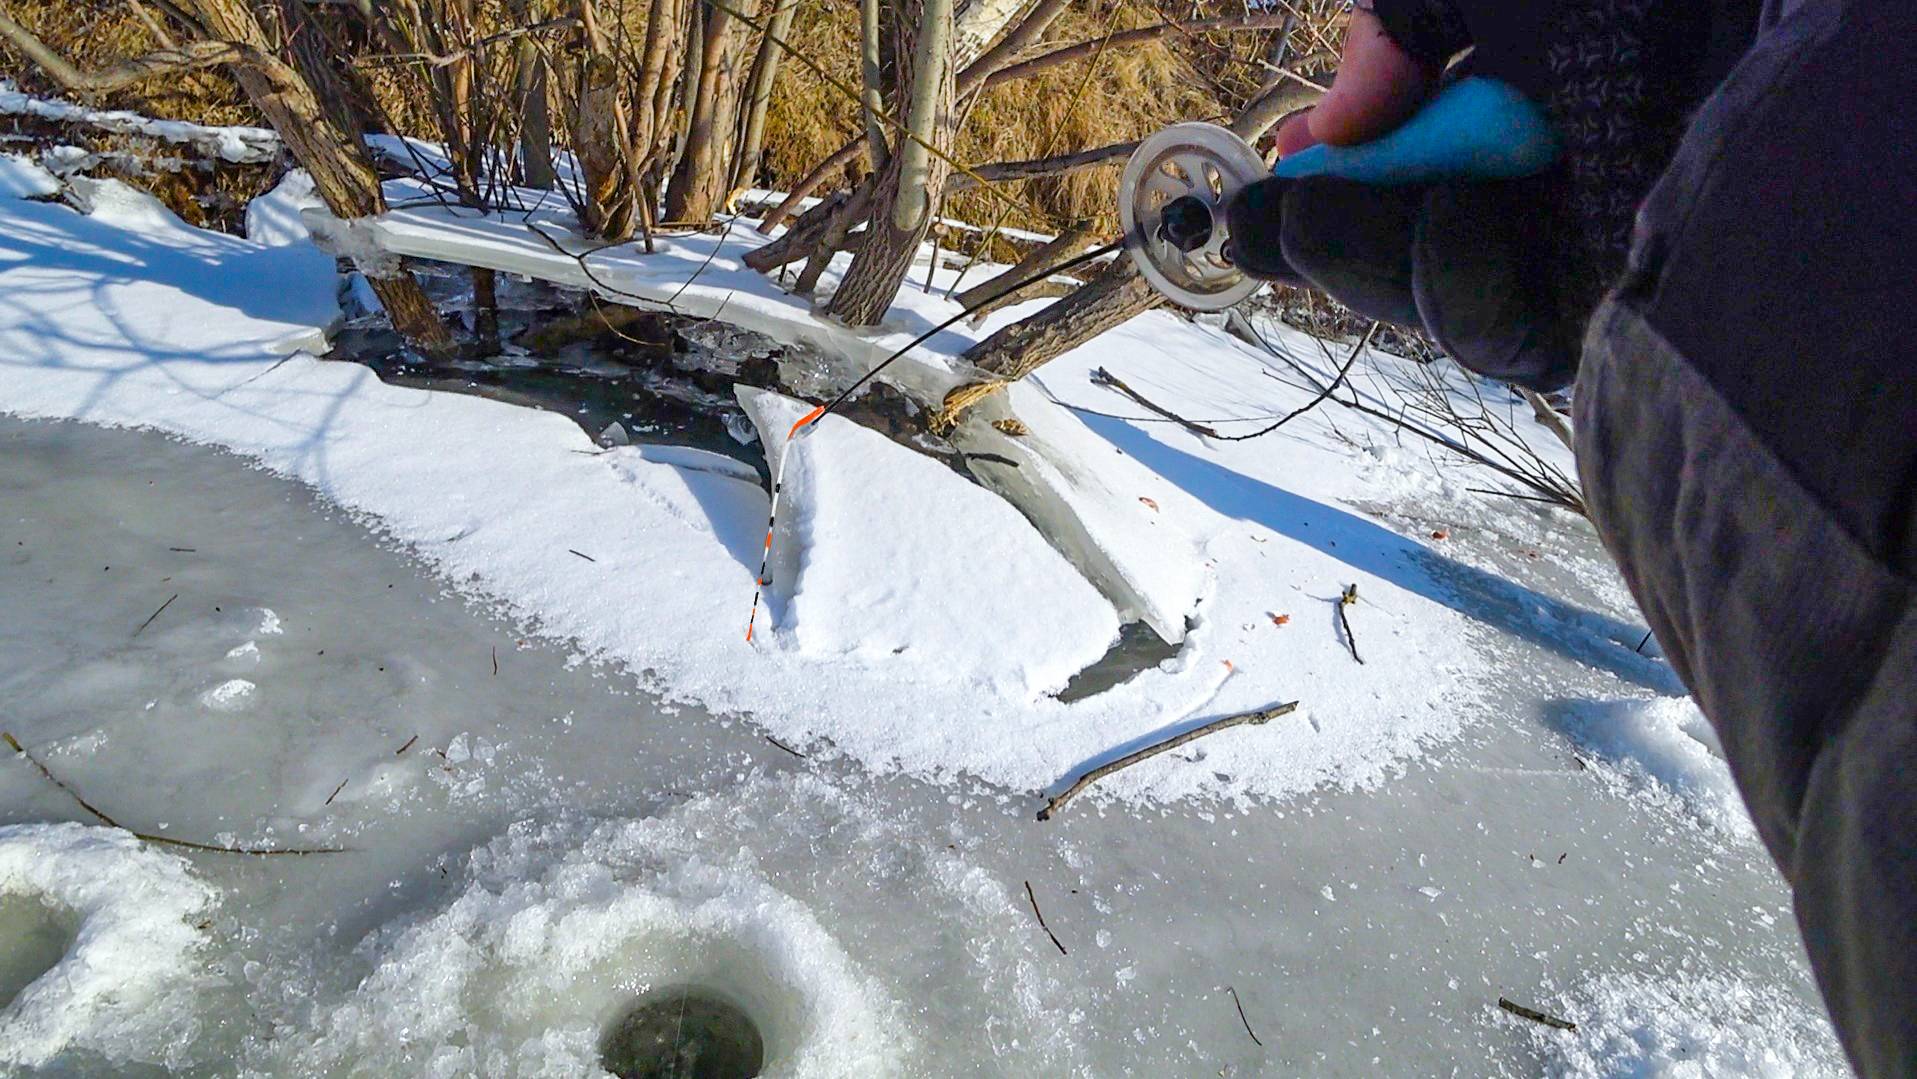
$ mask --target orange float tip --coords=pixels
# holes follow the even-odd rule
[[[819,419],[826,412],[826,406],[822,405],[817,407],[798,420],[788,433],[788,440],[794,438],[801,429]]]

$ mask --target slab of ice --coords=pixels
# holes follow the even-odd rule
[[[814,406],[770,392],[738,387],[737,394],[768,448],[769,463],[784,476],[768,614],[775,635],[805,654],[854,655],[873,662],[896,657],[937,670],[953,681],[1004,684],[1031,695],[1062,687],[1069,677],[1101,656],[1118,636],[1118,616],[1106,600],[1008,504],[929,458],[836,415],[829,415],[788,442],[786,432]]]
[[[35,899],[72,924],[65,952],[0,1011],[0,1066],[41,1067],[68,1050],[91,1050],[118,1060],[162,1062],[194,1022],[190,1001],[203,934],[193,926],[197,915],[216,900],[216,890],[192,877],[183,859],[149,846],[120,830],[65,823],[0,826],[0,896]]]
[[[600,247],[575,233],[572,219],[556,205],[540,211],[489,217],[458,216],[439,206],[418,206],[359,221],[337,222],[319,207],[305,211],[308,226],[338,253],[369,259],[377,251],[486,267],[598,292],[613,302],[653,304],[751,329],[783,342],[806,345],[844,363],[836,378],[849,379],[883,362],[927,326],[957,312],[950,302],[908,288],[898,295],[894,324],[860,331],[816,317],[807,298],[788,294],[772,280],[743,268],[742,256],[763,240],[735,220],[715,239],[697,236],[661,239],[656,255]],[[1036,438],[1012,439],[990,426],[1006,406],[1001,399],[962,426],[954,441],[965,452],[1010,463],[978,470],[979,477],[1036,523],[1041,533],[1128,617],[1144,619],[1166,642],[1180,643],[1208,582],[1195,542],[1170,522],[1140,516],[1136,497],[1156,486],[1142,469],[1113,455],[1066,412],[1035,395],[1020,398],[1020,411],[1046,412]],[[884,379],[931,407],[970,377],[951,358],[972,342],[964,332],[949,328],[888,368]],[[410,190],[401,183],[390,192],[400,197]]]

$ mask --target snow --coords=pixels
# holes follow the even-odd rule
[[[737,392],[769,450],[769,464],[783,479],[782,508],[772,548],[778,561],[766,599],[768,640],[784,640],[801,653],[821,657],[852,656],[925,667],[924,680],[948,679],[963,686],[1001,686],[1000,694],[1025,698],[1061,689],[1074,673],[1097,660],[1118,637],[1118,614],[1011,506],[938,463],[836,415],[828,415],[787,441],[786,434],[814,406],[772,393],[741,387]],[[872,528],[873,506],[884,506],[888,526]]]
[[[1125,541],[1137,604],[991,494],[838,417],[793,443],[790,557],[765,639],[743,640],[768,503],[752,468],[684,446],[598,446],[568,418],[471,397],[408,390],[308,353],[338,316],[335,265],[287,222],[306,205],[293,180],[262,204],[253,240],[195,231],[118,184],[86,188],[88,211],[0,200],[0,398],[8,456],[3,604],[0,679],[15,733],[63,775],[138,828],[217,842],[339,843],[348,854],[260,862],[204,855],[143,918],[207,928],[208,982],[187,951],[140,960],[166,983],[117,1042],[45,1043],[56,1066],[151,1060],[219,1074],[580,1074],[611,1011],[662,987],[701,983],[747,1004],[784,1074],[1564,1074],[1753,1072],[1776,1061],[1809,1075],[1839,1059],[1809,984],[1781,881],[1726,817],[1722,767],[1665,664],[1634,651],[1644,632],[1588,533],[1560,513],[1470,494],[1484,479],[1329,405],[1253,443],[1221,443],[1165,423],[1087,377],[1105,366],[1158,403],[1227,431],[1247,431],[1305,405],[1343,360],[1287,329],[1264,326],[1297,367],[1201,322],[1153,312],[1060,359],[1005,396],[1033,433],[1005,443],[1061,475],[1072,516]],[[594,254],[623,285],[821,348],[856,371],[953,309],[912,282],[892,324],[865,334],[829,324],[738,263],[754,237],[665,241],[657,258]],[[1045,695],[1155,597],[1190,624],[1173,657],[1072,705]],[[1292,699],[1297,713],[1213,735],[1110,777],[1046,826],[1031,811],[1081,771],[1216,717]],[[427,243],[504,244],[504,226],[427,207],[378,223]],[[0,768],[0,813],[31,821],[75,810],[28,769]],[[938,338],[901,378],[935,386],[965,343],[1035,309],[1022,305]],[[1571,1043],[1487,1009],[1501,991],[1579,1020],[1591,1036]],[[1348,391],[1382,403],[1402,364],[1370,356]],[[220,898],[188,923],[188,884]],[[1480,392],[1444,368],[1442,391],[1464,401]],[[98,873],[103,893],[159,873]],[[66,874],[41,842],[27,872]],[[172,858],[116,837],[119,856]]]
[[[1557,999],[1562,1016],[1575,1017],[1579,1029],[1574,1037],[1540,1029],[1531,1035],[1553,1060],[1548,1073],[1568,1079],[1613,1079],[1618,1076],[1657,1079],[1839,1079],[1850,1073],[1830,1037],[1825,1019],[1800,1001],[1772,987],[1721,975],[1680,975],[1661,977],[1632,973],[1589,977]]]
[[[43,196],[55,194],[61,189],[57,179],[38,164],[22,156],[13,154],[0,154],[0,199]]]
[[[1754,841],[1757,834],[1723,757],[1723,751],[1708,721],[1688,696],[1581,703],[1568,709],[1564,723],[1567,733],[1599,761],[1602,774],[1619,788],[1654,803],[1677,805],[1708,827],[1730,837]]]
[[[722,807],[693,803],[662,819],[520,827],[471,855],[469,883],[444,907],[410,924],[385,928],[368,944],[373,970],[350,995],[319,1019],[316,1039],[288,1038],[287,1072],[311,1075],[348,1066],[387,1074],[520,1076],[592,1073],[596,1065],[600,1029],[629,997],[689,984],[739,1002],[754,1016],[774,1065],[767,1076],[814,1077],[899,1073],[918,1054],[898,1005],[861,973],[807,906],[768,883],[749,845],[711,864],[688,829],[711,826]],[[834,808],[834,796],[816,781],[799,781],[796,807],[811,814]]]
[[[58,921],[57,935],[64,938],[57,958],[0,1008],[0,1065],[33,1069],[76,1047],[121,1060],[163,1062],[184,1034],[202,938],[192,922],[217,899],[217,891],[193,877],[183,859],[148,846],[123,831],[68,823],[0,826],[0,909],[9,909],[8,925],[0,929],[12,947],[21,947],[22,921],[33,917],[21,902],[36,904]],[[173,1014],[174,1023],[151,1021],[154,1012]]]
[[[263,246],[276,247],[305,243],[311,238],[301,216],[302,210],[323,205],[316,192],[310,175],[302,169],[293,169],[288,172],[272,190],[248,202],[244,217],[246,239]]]
[[[261,163],[273,160],[282,148],[277,134],[268,129],[243,126],[211,126],[179,121],[154,119],[124,110],[99,110],[66,101],[27,94],[18,90],[10,81],[0,77],[0,115],[33,117],[37,119],[85,125],[116,133],[143,136],[170,142],[190,144],[229,163]]]
[[[1034,652],[1030,632],[997,639],[924,614],[933,594],[899,586],[884,646],[851,650],[856,628],[817,638],[822,651],[754,648],[743,639],[762,529],[742,492],[704,504],[712,484],[630,450],[601,453],[566,419],[481,400],[388,387],[361,369],[286,354],[336,317],[332,261],[305,244],[268,247],[186,228],[147,197],[110,181],[96,187],[93,215],[17,201],[0,218],[0,246],[27,256],[0,274],[8,301],[0,301],[4,399],[15,413],[151,426],[242,451],[356,511],[370,513],[461,587],[500,601],[586,652],[647,672],[661,693],[716,709],[748,711],[787,741],[827,740],[863,762],[928,774],[972,773],[1015,789],[1040,791],[1151,740],[1221,714],[1300,699],[1301,710],[1282,725],[1236,730],[1209,740],[1210,768],[1190,770],[1155,761],[1101,783],[1097,797],[1271,796],[1332,783],[1372,785],[1461,727],[1479,658],[1448,585],[1431,578],[1418,546],[1347,511],[1278,486],[1301,479],[1287,455],[1238,451],[1242,472],[1176,433],[1162,441],[1100,417],[1031,410],[1037,438],[1071,440],[1067,459],[1118,491],[1159,555],[1190,547],[1212,589],[1179,656],[1112,691],[1069,706],[1035,694],[1111,639],[1112,616],[1089,603],[1046,613],[1060,632]],[[1152,314],[1101,348],[1103,362],[1160,367],[1167,353],[1191,355],[1196,386],[1212,386],[1245,357],[1223,348],[1192,354],[1186,323]],[[947,566],[982,570],[964,544],[950,543],[904,564],[863,563],[877,590]],[[1356,579],[1366,599],[1352,616],[1368,660],[1356,665],[1330,627],[1337,592]],[[712,258],[698,285],[716,297],[775,287],[729,258]],[[859,497],[839,511],[874,514],[862,540],[897,527],[885,501]],[[1006,674],[988,682],[953,674],[937,657],[961,639],[966,672],[994,665]],[[831,343],[847,336],[801,313],[780,333]],[[690,275],[705,259],[694,246],[660,261]],[[1498,583],[1500,598],[1554,612],[1558,606]],[[138,251],[141,274],[94,277]],[[847,549],[833,572],[847,582],[860,556]],[[1079,587],[1068,575],[1047,585],[1051,596]],[[1280,610],[1298,615],[1291,631],[1272,626]],[[1172,406],[1206,409],[1212,401],[1170,397]],[[727,311],[756,310],[739,295]],[[1058,361],[1067,381],[1078,360]]]

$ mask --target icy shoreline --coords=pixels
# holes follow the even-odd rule
[[[1301,409],[1339,364],[1319,342],[1272,324],[1273,353],[1162,312],[1132,320],[1007,391],[1032,433],[969,444],[1014,484],[1072,492],[1089,552],[1044,542],[1006,503],[851,423],[829,422],[792,448],[795,504],[764,638],[741,640],[767,502],[751,467],[686,446],[597,446],[566,416],[382,383],[362,367],[312,358],[340,316],[335,262],[309,241],[299,174],[247,208],[247,239],[192,230],[143,194],[0,156],[0,611],[0,726],[134,830],[216,842],[339,846],[338,855],[265,859],[159,849],[104,825],[22,760],[0,764],[0,1067],[88,1073],[541,1075],[593,1073],[607,1033],[630,1007],[689,986],[732,1004],[762,1039],[771,1075],[1843,1074],[1774,871],[1757,847],[1714,740],[1652,648],[1588,532],[1559,513],[1474,494],[1472,475],[1371,417],[1325,407],[1264,439],[1228,444],[1167,423],[1088,377],[1108,368],[1153,402],[1239,434]],[[955,309],[936,295],[953,275],[921,256],[886,328],[848,332],[741,265],[746,229],[668,239],[656,257],[568,247],[562,212],[482,220],[420,198],[369,227],[411,253],[526,260],[520,269],[563,277],[591,258],[614,287],[820,345],[856,371]],[[261,162],[278,152],[272,132],[182,124],[34,99],[0,82],[0,111],[194,144],[227,161]],[[1296,698],[1296,714],[1208,738],[1116,775],[1044,826],[1031,811],[1074,774],[1213,716]],[[1397,389],[1521,416],[1508,393],[1370,353],[1344,388],[1390,413]],[[1141,615],[1179,652],[1121,685],[1067,705],[1047,695]],[[939,336],[897,371],[921,393],[965,377],[954,356],[1033,304]],[[1575,1038],[1499,1010],[1505,995],[1575,1019]],[[1520,451],[1566,469],[1564,448],[1515,424]],[[791,402],[760,400],[766,429],[790,420]]]

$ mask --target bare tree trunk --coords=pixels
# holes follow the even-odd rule
[[[1010,269],[959,294],[955,301],[977,320],[1004,306],[1018,302],[1023,294],[1036,289],[1036,284],[1033,288],[996,297],[998,291],[1013,282],[1028,278],[1067,262],[1084,250],[1092,236],[1092,222],[1086,220],[1076,222],[1051,240],[1030,252]]]
[[[250,8],[241,0],[192,0],[191,9],[212,37],[243,46],[258,57],[255,61],[233,66],[234,75],[251,103],[264,115],[302,167],[313,177],[316,192],[335,217],[350,219],[374,215],[386,209],[377,176],[356,133],[341,131],[308,83],[295,70],[272,55],[270,43]],[[362,268],[396,328],[414,346],[430,352],[451,352],[454,340],[413,276],[397,261]]]
[[[1004,328],[966,352],[965,359],[1005,382],[1019,379],[1059,355],[1163,302],[1126,256],[1113,261],[1089,283],[1034,316]]]
[[[1031,47],[1070,5],[1073,0],[1040,0],[1031,12],[996,44],[973,60],[961,59],[961,73],[958,78],[957,92],[961,99],[971,94],[986,77],[1011,63],[1019,53]]]
[[[934,210],[949,167],[947,160],[957,124],[951,56],[952,0],[897,0],[894,9],[894,59],[901,86],[910,85],[909,95],[903,95],[908,112],[904,132],[886,168],[873,180],[870,215],[862,247],[830,304],[831,313],[852,325],[872,325],[881,321],[902,283],[919,246],[934,219]]]
[[[597,51],[583,62],[572,126],[575,153],[585,183],[584,225],[598,237],[617,243],[632,238],[635,228],[636,191],[632,184],[628,164],[631,153],[624,109],[620,96],[619,73],[613,57]]]
[[[778,5],[770,21],[754,62],[749,82],[744,128],[739,150],[734,161],[731,186],[734,191],[750,186],[756,178],[762,155],[766,116],[785,50],[777,42],[786,40],[798,8],[798,0],[778,0]]]
[[[952,51],[954,69],[961,71],[985,51],[986,47],[1025,5],[1028,0],[956,0],[954,9]]]
[[[515,90],[522,112],[519,136],[519,182],[527,187],[543,190],[551,190],[556,182],[553,160],[552,135],[549,96],[549,74],[545,59],[536,43],[523,39],[515,48]]]
[[[982,26],[960,36],[959,47],[955,47],[953,64],[959,70],[954,93],[963,100],[987,74],[1008,63],[1020,51],[1036,41],[1073,0],[1041,0],[1031,13],[996,45],[975,59],[964,48],[984,45],[1003,26]],[[757,229],[767,235],[798,210],[798,206],[835,172],[869,156],[870,132],[866,136],[854,139],[841,147],[802,178],[776,209],[766,216]],[[1009,20],[1017,11],[994,6],[988,11]],[[969,11],[985,14],[988,9],[975,5]]]
[[[862,108],[866,139],[865,148],[866,157],[875,172],[884,170],[889,152],[883,124],[883,70],[882,59],[883,45],[880,26],[881,0],[860,0],[861,20],[861,40]]]
[[[669,221],[701,223],[709,221],[727,198],[731,170],[725,158],[729,136],[735,131],[744,82],[741,70],[746,28],[723,9],[708,7],[705,12],[705,28],[699,56],[699,76],[689,110],[685,148],[667,186],[665,213]]]

